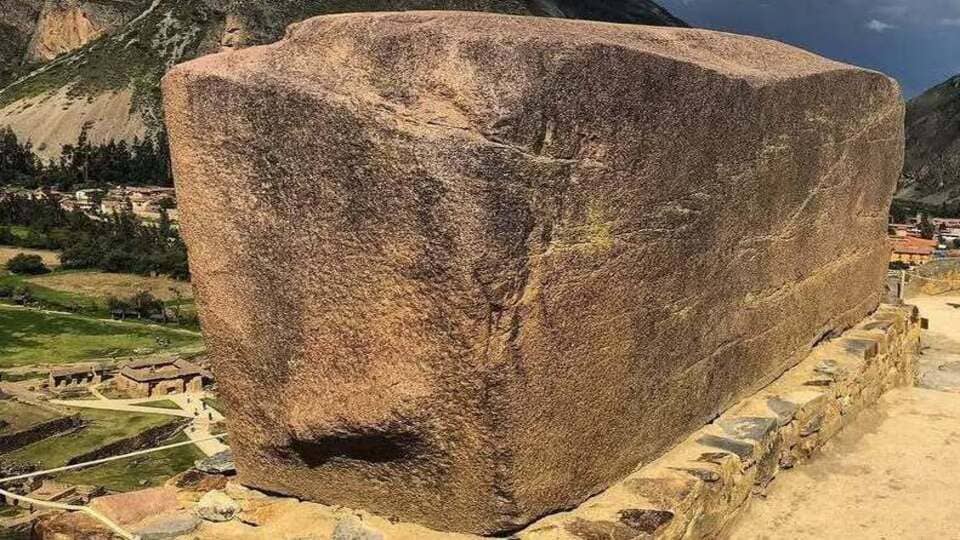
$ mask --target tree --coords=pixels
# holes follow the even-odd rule
[[[163,303],[147,291],[140,290],[128,301],[136,312],[142,317],[148,317],[154,314],[163,312]]]
[[[936,234],[936,230],[934,224],[930,220],[928,214],[923,214],[921,218],[920,226],[921,234],[922,238],[932,240]]]
[[[18,238],[14,235],[9,227],[0,227],[0,245],[13,245],[17,242]]]
[[[50,272],[39,255],[29,255],[21,253],[6,262],[6,267],[8,271],[15,274],[36,275],[44,274]]]

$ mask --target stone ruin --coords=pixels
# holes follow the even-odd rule
[[[516,530],[540,516],[573,507],[652,459],[795,364],[818,342],[859,321],[878,306],[888,258],[884,237],[887,211],[903,159],[903,106],[898,86],[889,78],[767,40],[713,32],[448,12],[324,16],[294,26],[278,44],[201,58],[172,70],[163,85],[182,219],[205,331],[223,398],[231,411],[230,438],[242,482],[258,488],[419,522],[443,530],[490,534]]]

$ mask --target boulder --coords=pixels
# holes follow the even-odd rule
[[[334,530],[330,540],[384,540],[384,535],[380,532],[367,526],[358,518],[354,516],[349,516],[339,520]]]
[[[192,512],[186,511],[178,511],[158,515],[146,519],[138,524],[133,530],[141,540],[166,540],[178,538],[191,533],[197,529],[201,523],[200,518]]]
[[[232,520],[241,510],[240,504],[221,491],[211,491],[203,496],[199,501],[197,505],[197,514],[202,518],[208,521],[217,522],[224,522]]]
[[[68,513],[64,512],[43,516],[37,520],[29,537],[38,540],[114,540],[116,537],[113,531],[105,525],[94,518],[84,513],[78,512]]]
[[[214,455],[195,462],[196,469],[205,473],[221,475],[230,474],[236,471],[232,452],[229,449]]]
[[[576,505],[662,452],[799,361],[819,339],[854,323],[877,307],[887,267],[886,218],[903,155],[903,106],[899,87],[887,77],[768,40],[713,32],[464,13],[421,12],[320,17],[295,25],[278,44],[201,58],[173,69],[163,84],[182,222],[203,325],[219,390],[231,413],[230,436],[241,483],[260,489],[367,510],[448,530],[486,534],[515,530],[539,516]]]
[[[162,487],[99,497],[92,500],[89,506],[117,524],[122,526],[135,524],[154,516],[178,510],[180,506],[175,488]]]

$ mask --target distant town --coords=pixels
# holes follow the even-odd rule
[[[960,219],[952,218],[929,218],[924,214],[919,214],[902,223],[890,223],[888,230],[891,247],[891,269],[904,269],[928,263],[935,259],[960,258]]]
[[[107,189],[91,188],[68,192],[60,191],[46,186],[31,190],[13,187],[0,188],[0,198],[7,196],[15,196],[28,197],[35,200],[51,200],[57,202],[61,208],[67,211],[79,210],[91,214],[109,214],[123,211],[127,206],[136,216],[149,221],[159,221],[165,212],[170,221],[177,221],[176,194],[173,187],[147,186],[132,187],[120,186]]]

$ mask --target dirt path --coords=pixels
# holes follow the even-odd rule
[[[912,300],[930,320],[930,329],[923,334],[924,353],[921,362],[921,387],[896,390],[883,397],[876,408],[865,413],[825,448],[815,460],[794,470],[781,472],[765,498],[757,498],[728,532],[728,537],[735,540],[754,540],[947,539],[960,538],[960,438],[960,373],[955,362],[960,361],[960,306],[960,296],[920,297]]]

